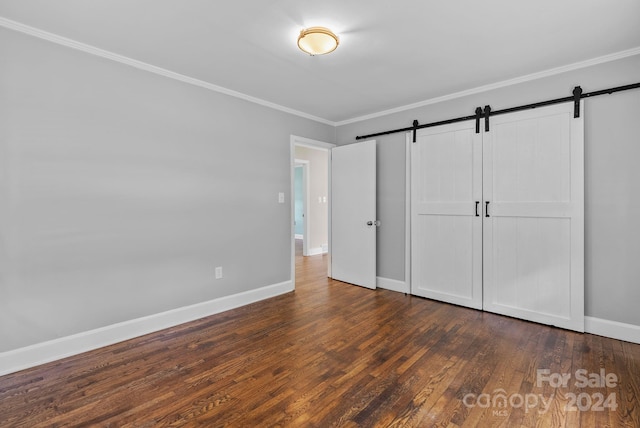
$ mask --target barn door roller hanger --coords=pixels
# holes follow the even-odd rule
[[[581,86],[576,86],[573,90],[571,96],[544,101],[505,109],[492,111],[490,105],[485,105],[484,109],[477,107],[474,115],[466,116],[440,121],[424,124],[419,124],[418,120],[414,120],[411,127],[402,128],[361,136],[356,136],[356,140],[365,139],[385,135],[403,132],[413,132],[413,142],[416,143],[416,138],[417,130],[425,128],[448,124],[470,120],[476,120],[476,133],[480,133],[480,120],[484,118],[486,133],[490,130],[489,118],[496,115],[510,113],[545,106],[567,102],[574,102],[574,118],[580,117],[580,100],[586,98],[623,91],[640,88],[640,82],[632,84],[585,93],[583,93]]]

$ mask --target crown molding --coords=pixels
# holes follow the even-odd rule
[[[19,32],[97,56],[134,67],[138,69],[213,91],[240,99],[276,110],[332,126],[337,126],[335,122],[287,107],[223,87],[178,73],[99,48],[68,38],[26,25],[19,22],[0,17],[0,26]]]
[[[421,107],[468,96],[535,80],[604,63],[610,62],[640,54],[640,46],[633,48],[583,61],[538,72],[466,90],[457,92],[415,103],[386,110],[341,121],[335,122],[336,127],[376,118]]]
[[[335,127],[351,124],[417,108],[514,85],[600,64],[610,62],[640,54],[640,46],[626,50],[563,66],[461,91],[390,109],[341,121],[332,121],[239,92],[181,74],[118,54],[61,36],[2,17],[0,17],[0,26],[12,30],[23,33],[61,45],[124,64],[162,76],[240,99],[276,110]]]

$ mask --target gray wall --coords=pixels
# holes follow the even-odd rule
[[[0,296],[0,352],[212,299],[290,280],[290,134],[333,142],[335,128],[176,81],[9,30],[0,28]],[[224,267],[224,279],[214,280],[214,267]],[[278,192],[286,192],[286,204],[278,204]]]
[[[640,298],[640,171],[638,164],[640,155],[640,90],[585,99],[585,277],[585,312],[588,316],[640,326],[640,311],[636,308]],[[424,123],[473,114],[476,107],[488,104],[495,110],[570,95],[574,86],[579,85],[587,92],[640,81],[640,55],[520,84],[338,127],[336,133],[337,144],[348,144],[355,141],[355,136],[410,126],[414,118]],[[382,224],[379,230],[378,265],[378,276],[398,280],[404,280],[405,181],[405,134],[394,134],[375,138],[379,141],[378,210]]]

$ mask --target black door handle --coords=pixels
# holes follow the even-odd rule
[[[488,207],[490,202],[489,201],[485,201],[485,217],[490,217],[489,214]]]
[[[478,209],[479,205],[479,201],[476,201],[475,204],[475,216],[478,217],[479,215]]]

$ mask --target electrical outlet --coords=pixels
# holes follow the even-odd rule
[[[215,279],[219,279],[223,278],[223,274],[222,267],[216,267],[215,270]]]

